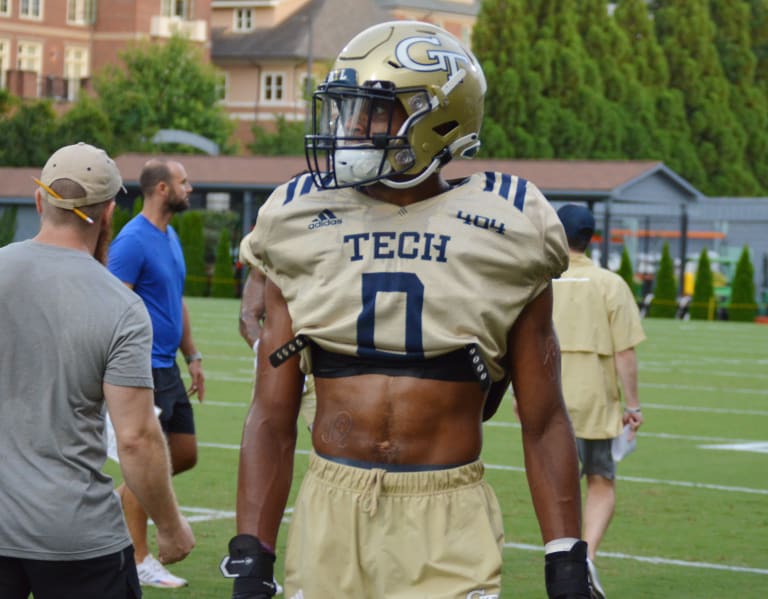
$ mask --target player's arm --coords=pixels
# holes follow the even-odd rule
[[[548,595],[552,599],[589,598],[586,558],[586,544],[578,540],[581,533],[581,503],[578,470],[578,462],[574,433],[563,401],[560,378],[560,352],[552,321],[552,289],[550,285],[522,311],[509,336],[509,365],[521,427],[527,477],[534,507],[545,544],[560,540],[563,547],[557,546],[558,551],[546,554],[546,578]]]
[[[265,313],[265,302],[264,297],[265,275],[255,267],[251,267],[242,290],[239,321],[239,333],[252,349],[260,336],[261,328],[261,323]]]
[[[186,304],[182,298],[182,336],[180,344],[180,348],[187,362],[191,381],[190,389],[188,391],[189,395],[197,394],[199,402],[203,402],[205,393],[204,378],[202,367],[202,357],[195,345],[192,337],[191,326],[191,322]]]
[[[240,599],[258,599],[274,595],[273,577],[274,548],[293,478],[293,463],[297,434],[297,419],[304,376],[299,367],[299,357],[295,356],[276,368],[271,365],[268,356],[293,337],[292,323],[285,300],[276,284],[267,279],[264,294],[267,315],[261,332],[257,376],[253,400],[244,426],[239,462],[236,523],[238,535],[230,541],[230,556],[223,568],[228,575],[236,576],[233,597]]]
[[[180,514],[171,483],[171,468],[165,439],[154,411],[153,392],[148,388],[124,387],[104,383],[103,391],[116,437],[121,470],[126,484],[136,496],[157,527],[157,536],[160,561],[171,564],[182,559],[194,548],[195,540],[190,527]]]

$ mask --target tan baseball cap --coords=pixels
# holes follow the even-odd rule
[[[41,182],[50,203],[56,207],[72,210],[79,207],[100,203],[114,198],[121,189],[125,191],[120,173],[117,166],[104,150],[80,141],[79,143],[62,147],[52,154],[42,169]],[[51,193],[51,185],[61,179],[68,179],[82,186],[86,193],[81,198],[63,199]]]

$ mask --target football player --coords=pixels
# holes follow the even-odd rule
[[[313,98],[313,133],[305,138],[309,171],[278,188],[260,210],[250,248],[266,277],[266,317],[260,339],[256,390],[243,432],[238,483],[237,531],[221,569],[234,578],[234,599],[266,598],[274,594],[273,571],[275,545],[292,483],[297,417],[305,372],[316,376],[317,405],[308,470],[294,505],[285,558],[285,593],[288,598],[385,597],[497,598],[501,596],[503,529],[500,505],[483,476],[481,422],[492,415],[511,380],[518,403],[528,480],[545,547],[547,592],[552,599],[589,597],[585,542],[580,540],[580,495],[574,435],[561,397],[559,347],[552,326],[552,280],[568,267],[568,246],[555,211],[533,183],[507,173],[481,172],[462,180],[447,181],[440,169],[452,159],[473,157],[478,148],[486,81],[475,56],[451,34],[431,24],[398,20],[368,28],[348,42]]]

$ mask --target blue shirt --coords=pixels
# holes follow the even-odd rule
[[[127,223],[110,245],[108,265],[109,270],[123,282],[133,285],[133,289],[143,300],[150,315],[153,329],[152,368],[167,368],[173,365],[181,341],[183,328],[182,309],[182,298],[186,269],[184,258],[177,234],[170,225],[164,233],[140,213]]]

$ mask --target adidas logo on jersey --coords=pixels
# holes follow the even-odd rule
[[[342,219],[337,218],[333,212],[328,209],[324,209],[308,224],[308,229],[311,230],[327,226],[338,225],[342,223]]]

